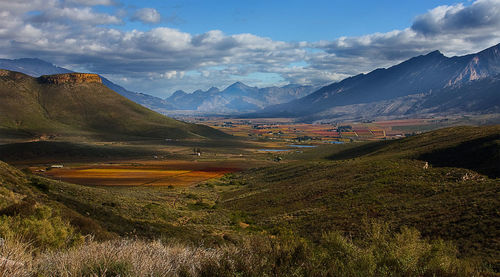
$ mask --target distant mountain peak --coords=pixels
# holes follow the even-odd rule
[[[285,104],[268,107],[265,111],[267,117],[284,115],[306,117],[310,120],[331,117],[357,118],[363,115],[373,116],[419,113],[423,113],[418,107],[411,111],[406,109],[425,99],[432,99],[436,100],[433,105],[436,111],[457,112],[473,106],[478,108],[475,112],[485,112],[479,106],[492,110],[498,109],[498,92],[493,89],[476,92],[478,95],[483,94],[490,98],[481,99],[467,92],[474,88],[474,84],[480,84],[484,87],[491,87],[488,83],[488,79],[500,75],[500,44],[494,46],[477,53],[461,56],[447,57],[437,50],[411,58],[403,62],[385,69],[377,69],[363,75],[354,76],[326,86],[307,96]],[[449,91],[459,91],[462,87],[468,90],[460,91],[463,95],[450,97],[448,93],[442,93],[437,97],[438,92]],[[374,111],[371,115],[365,110],[370,102]],[[474,101],[465,102],[461,100],[464,94]],[[484,83],[476,83],[484,79]],[[444,106],[445,102],[452,106]],[[427,95],[435,95],[431,97]]]
[[[424,56],[444,56],[444,55],[440,50],[437,50],[433,51],[429,53],[426,55]]]
[[[182,95],[187,94],[185,91],[181,90],[179,90],[175,91],[172,95]]]
[[[227,89],[236,88],[249,88],[251,87],[239,81],[236,82],[229,86],[228,87]]]
[[[212,87],[208,89],[207,92],[210,93],[216,93],[220,91],[219,88],[215,87]]]

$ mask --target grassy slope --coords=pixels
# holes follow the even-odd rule
[[[444,129],[397,141],[324,147],[306,152],[307,160],[291,162],[273,167],[258,169],[244,173],[240,176],[248,185],[243,189],[225,193],[223,197],[223,206],[232,210],[239,210],[244,220],[262,228],[271,229],[286,227],[297,231],[303,236],[318,240],[323,232],[338,229],[357,237],[364,220],[374,218],[389,222],[395,229],[404,225],[416,227],[426,236],[433,238],[439,237],[455,241],[464,256],[479,256],[498,266],[499,254],[500,220],[498,216],[500,181],[477,173],[482,172],[496,177],[500,163],[498,137],[500,126],[487,127],[458,127]],[[439,153],[446,153],[447,157],[453,157],[462,162],[439,160]],[[425,170],[422,157],[430,158],[431,167]],[[462,166],[477,170],[455,167],[437,167],[442,166]],[[464,151],[464,145],[471,147],[472,151]],[[474,155],[486,151],[491,155]],[[473,146],[467,141],[474,141]],[[433,161],[438,161],[434,167]]]
[[[41,179],[36,177],[31,177],[16,169],[0,161],[0,217],[5,216],[20,216],[20,218],[25,218],[36,217],[38,212],[38,207],[45,207],[51,210],[48,220],[61,217],[79,231],[85,234],[92,234],[101,239],[116,237],[113,234],[105,230],[95,221],[77,211],[70,208],[60,201],[48,196],[47,192],[51,184],[56,182]],[[43,231],[35,228],[44,228],[34,226],[35,229],[31,229],[26,232],[36,232],[34,233]],[[55,234],[49,234],[48,237],[53,237]]]
[[[141,137],[154,138],[228,138],[226,134],[205,126],[181,122],[164,116],[143,107],[123,97],[99,83],[67,84],[57,85],[39,83],[37,79],[15,72],[8,72],[7,76],[0,76],[0,130],[3,134],[34,135],[46,134],[67,135],[85,135],[102,137],[113,139]]]
[[[278,236],[270,236],[264,233],[248,233],[236,227],[240,222],[229,216],[229,211],[217,207],[213,186],[198,186],[185,191],[169,191],[161,188],[111,189],[80,186],[25,175],[0,161],[0,233],[6,240],[0,251],[0,256],[28,265],[20,267],[0,267],[5,276],[58,276],[63,275],[86,276],[93,275],[148,276],[167,275],[180,276],[389,276],[472,276],[479,268],[465,261],[457,259],[454,246],[440,241],[431,243],[422,239],[416,230],[406,229],[396,233],[389,231],[382,225],[377,224],[365,229],[366,238],[363,242],[356,243],[334,231],[325,234],[318,245],[289,233]],[[97,239],[107,239],[115,237],[101,227],[124,235],[121,239],[104,242],[84,241],[80,234],[73,231],[95,235]],[[136,236],[143,237],[148,236],[166,239],[175,243],[163,244],[158,241],[138,241]],[[31,245],[19,241],[20,235]],[[232,230],[225,229],[229,224],[233,224]],[[236,188],[225,183],[224,188]],[[223,182],[236,181],[224,178]],[[33,249],[38,255],[31,255]]]
[[[203,186],[188,188],[147,187],[96,187],[84,186],[62,182],[24,173],[0,161],[0,215],[16,215],[21,211],[21,216],[30,216],[35,205],[41,204],[52,208],[58,216],[69,222],[79,232],[92,235],[99,239],[121,236],[136,235],[142,237],[172,239],[181,241],[215,243],[222,240],[222,234],[232,228],[230,218],[226,211],[215,208],[218,197],[214,188]]]

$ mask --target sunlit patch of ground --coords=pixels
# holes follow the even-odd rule
[[[209,179],[221,177],[225,174],[241,170],[245,166],[234,163],[206,162],[172,161],[143,161],[139,163],[99,164],[92,164],[73,166],[67,166],[63,168],[55,168],[42,172],[43,175],[55,179],[78,184],[87,185],[128,186],[190,186]]]

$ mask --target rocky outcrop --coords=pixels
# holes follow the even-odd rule
[[[42,83],[57,84],[61,84],[90,83],[102,83],[101,78],[97,74],[83,73],[63,73],[65,74],[44,75],[37,79]]]

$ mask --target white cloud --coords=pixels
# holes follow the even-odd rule
[[[469,32],[476,32],[480,30],[486,31],[487,30],[497,31],[500,26],[500,0],[477,0],[471,5],[467,7],[461,4],[450,6],[439,6],[422,15],[418,16],[412,25],[412,29],[425,35],[433,35],[445,33],[457,33],[460,35]]]
[[[138,10],[137,10],[132,17],[132,20],[143,21],[141,22],[148,23],[159,23],[161,20],[161,16],[159,12],[156,9],[152,8],[143,8]]]
[[[323,41],[312,43],[310,47],[322,49],[326,52],[310,56],[308,61],[314,67],[320,69],[328,69],[341,73],[352,74],[369,71],[381,66],[389,66],[417,55],[425,54],[434,50],[439,50],[449,56],[458,55],[479,51],[500,42],[500,0],[478,0],[469,5],[459,4],[448,6],[439,6],[423,14],[416,17],[411,27],[403,30],[396,30],[385,33],[378,33],[355,37],[343,37],[333,41]]]
[[[59,21],[59,20],[80,22],[86,24],[92,25],[115,24],[121,24],[122,20],[115,16],[103,13],[97,13],[93,11],[90,7],[57,7],[48,9],[43,12],[39,15],[33,16],[31,20],[38,23]]]
[[[449,55],[459,55],[480,50],[500,42],[500,0],[478,0],[469,5],[461,4],[437,7],[415,18],[413,25],[405,29],[356,37],[342,37],[334,40],[313,42],[285,42],[250,34],[227,35],[222,30],[213,30],[200,34],[192,34],[168,27],[159,27],[146,30],[122,30],[102,26],[123,23],[122,17],[116,14],[96,12],[91,6],[114,4],[109,0],[26,0],[6,1],[0,0],[0,53],[5,57],[15,58],[24,57],[39,57],[62,66],[72,66],[111,76],[117,80],[129,80],[125,85],[140,91],[162,93],[185,87],[207,88],[211,86],[223,86],[240,78],[247,78],[255,73],[278,74],[284,82],[318,84],[340,80],[348,76],[369,71],[381,66],[389,66],[414,56],[438,49]],[[161,17],[156,10],[140,9],[148,11],[141,21],[152,23],[160,22]]]

